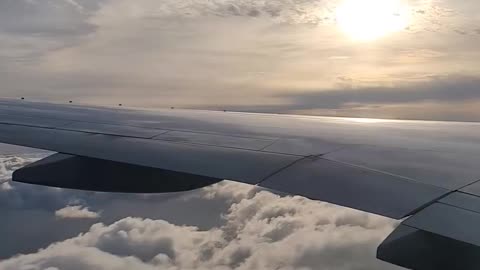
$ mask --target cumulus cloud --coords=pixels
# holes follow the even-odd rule
[[[85,233],[73,238],[53,244],[35,253],[19,256],[0,262],[0,269],[6,270],[30,267],[29,269],[44,269],[50,267],[61,269],[215,269],[339,269],[343,270],[360,269],[396,269],[395,267],[381,262],[375,259],[375,248],[396,225],[395,221],[349,209],[341,208],[325,203],[311,201],[301,197],[283,197],[245,185],[228,182],[224,182],[203,190],[202,195],[206,200],[227,196],[231,201],[230,207],[224,215],[225,224],[204,230],[194,226],[177,225],[161,220],[128,217],[109,225],[100,223],[94,225]]]
[[[68,219],[95,219],[100,217],[100,213],[95,212],[88,209],[90,208],[79,205],[74,205],[76,206],[67,206],[64,208],[55,211],[55,216],[59,218]]]

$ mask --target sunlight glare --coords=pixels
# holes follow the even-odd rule
[[[346,120],[352,122],[358,123],[369,124],[382,123],[391,121],[392,120],[383,119],[365,118],[343,118]]]
[[[337,9],[336,14],[337,23],[344,33],[354,40],[363,41],[369,41],[374,40],[394,32],[400,31],[404,29],[408,26],[410,19],[408,4],[403,0],[344,0]]]

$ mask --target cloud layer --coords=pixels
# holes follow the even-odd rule
[[[375,259],[375,248],[393,230],[397,222],[381,217],[299,197],[282,197],[254,187],[226,181],[179,197],[176,203],[169,205],[153,197],[144,197],[145,202],[157,208],[200,205],[217,204],[223,207],[204,207],[196,211],[208,216],[213,209],[225,209],[212,214],[222,216],[222,222],[210,227],[176,224],[162,219],[130,216],[110,221],[102,215],[97,217],[99,222],[76,236],[52,243],[36,252],[15,256],[0,262],[0,270],[21,269],[168,269],[305,269],[333,269],[338,270],[371,269],[398,269]],[[29,196],[56,197],[59,203],[67,202],[71,205],[91,205],[107,214],[114,211],[128,211],[138,199],[130,198],[131,206],[127,204],[113,208],[106,203],[115,198],[89,197],[79,197],[74,193],[57,189],[45,189],[37,188],[20,203],[10,202],[11,207],[22,207],[11,212],[27,210],[33,213],[35,203],[26,208]],[[67,212],[69,217],[87,214],[91,217],[95,214],[82,207],[68,206],[57,212]],[[21,186],[14,185],[0,192],[0,198],[10,193],[10,200],[15,193],[29,191]],[[16,157],[14,161],[10,156],[0,164],[8,163],[11,169],[25,164],[23,158]],[[43,233],[57,234],[56,223],[65,221],[57,220],[42,229]],[[53,202],[44,205],[53,218],[58,204]],[[67,219],[70,223],[61,226],[75,226],[84,219]],[[44,217],[36,215],[36,227],[42,227]],[[171,209],[180,216],[182,209]],[[131,209],[138,213],[145,207]]]
[[[244,198],[237,197],[225,216],[226,222],[224,226],[203,231],[191,226],[179,226],[160,220],[133,218],[125,218],[110,225],[98,224],[92,226],[88,232],[77,237],[56,243],[37,253],[13,258],[0,263],[0,269],[17,269],[27,267],[31,269],[44,269],[50,267],[61,269],[151,269],[160,267],[164,269],[344,269],[381,269],[394,268],[377,261],[374,256],[376,247],[393,228],[394,222],[381,218],[351,210],[343,209],[324,203],[313,202],[299,197],[280,197],[264,191],[247,196],[247,187],[230,183],[209,188],[208,194],[216,196],[230,196],[229,189],[245,189]],[[223,189],[227,190],[227,194],[223,194]]]

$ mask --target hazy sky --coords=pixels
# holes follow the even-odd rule
[[[169,106],[265,111],[381,117],[480,120],[480,90],[480,51],[480,6],[477,1],[429,0],[278,0],[266,1],[244,0],[115,0],[1,0],[0,5],[0,67],[1,95],[11,97],[25,96],[34,99],[111,104],[123,103],[136,106]]]

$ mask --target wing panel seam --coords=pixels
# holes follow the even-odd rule
[[[162,130],[170,132],[172,131],[181,132],[187,132],[201,134],[213,135],[228,136],[236,138],[255,139],[272,140],[276,140],[281,138],[275,137],[270,136],[266,137],[259,137],[245,136],[233,134],[217,132],[212,132],[196,130],[184,129],[167,128],[151,127],[147,127],[135,125],[121,124],[102,121],[95,121],[75,120],[64,118],[56,118],[39,116],[17,115],[6,112],[4,109],[2,115],[22,117],[35,119],[36,118],[52,120],[67,121],[72,121],[75,123],[81,123],[100,124],[117,126],[122,127],[129,127],[147,129],[158,130]],[[22,124],[5,123],[1,123],[4,124],[20,125]],[[35,128],[40,126],[28,125]],[[0,112],[3,110],[0,108]],[[163,135],[159,134],[157,135]]]
[[[37,129],[42,129],[51,130],[64,131],[78,133],[107,136],[124,138],[127,139],[135,139],[146,140],[154,142],[159,142],[177,145],[185,145],[205,147],[210,147],[226,149],[231,149],[259,153],[275,155],[283,156],[298,157],[302,158],[305,156],[301,156],[292,154],[282,153],[268,152],[249,149],[243,148],[239,148],[222,146],[214,145],[185,142],[180,142],[164,140],[149,139],[149,138],[121,135],[108,134],[96,132],[91,132],[76,130],[71,130],[59,128],[51,127],[41,127],[29,125],[16,124],[4,123],[0,123],[0,125],[14,126],[30,128]]]
[[[289,164],[288,164],[277,170],[268,175],[263,179],[256,184],[256,186],[257,186],[264,182],[275,175],[295,165],[295,164],[304,160],[307,159],[314,157],[315,156],[309,156],[305,157],[302,157],[296,160],[295,160]]]

